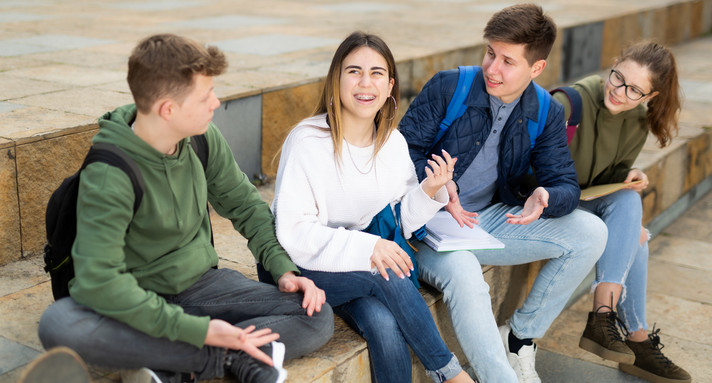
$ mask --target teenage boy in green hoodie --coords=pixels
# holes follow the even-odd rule
[[[239,169],[224,138],[211,120],[220,103],[213,90],[213,77],[222,73],[228,65],[224,56],[216,47],[205,47],[189,39],[173,35],[156,35],[142,40],[129,57],[128,81],[135,103],[111,111],[99,119],[100,130],[92,142],[115,144],[135,160],[147,184],[139,209],[133,213],[134,194],[130,180],[121,169],[96,161],[82,171],[77,205],[77,233],[72,252],[76,276],[70,283],[70,297],[58,300],[45,311],[39,325],[39,335],[44,347],[68,346],[89,363],[118,369],[140,369],[165,382],[209,379],[232,375],[245,382],[270,382],[283,380],[286,373],[281,367],[281,358],[296,358],[322,346],[333,333],[333,315],[322,290],[303,277],[276,240],[272,213],[244,173]],[[248,239],[248,248],[277,282],[278,287],[254,281],[229,268],[217,268],[218,256],[211,242],[211,231],[206,205],[208,201],[220,215],[231,220],[235,229]],[[209,155],[206,171],[188,140],[203,133],[208,141]]]

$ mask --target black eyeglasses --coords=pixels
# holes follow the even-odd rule
[[[623,87],[625,88],[625,93],[628,98],[633,101],[639,100],[651,94],[652,92],[647,94],[643,93],[640,89],[634,86],[626,84],[623,75],[619,72],[614,69],[612,69],[609,75],[609,80],[610,84],[616,88]]]

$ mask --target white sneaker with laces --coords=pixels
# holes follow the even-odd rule
[[[508,339],[511,329],[508,322],[506,324],[499,327],[499,332],[503,342],[508,361],[515,372],[520,383],[542,383],[535,369],[536,344],[529,346],[523,346],[518,353],[510,352]]]

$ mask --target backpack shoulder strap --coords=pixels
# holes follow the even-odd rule
[[[548,114],[551,96],[544,88],[533,82],[536,92],[539,106],[538,113],[538,121],[536,122],[530,119],[528,122],[528,130],[530,138],[530,146],[533,150],[537,137],[543,132]]]
[[[200,135],[192,136],[190,140],[190,144],[202,163],[203,168],[204,172],[207,168],[209,155],[209,147],[205,133]]]
[[[429,151],[437,144],[456,119],[462,116],[467,108],[465,101],[469,94],[476,75],[480,69],[478,66],[459,66],[458,69],[459,72],[457,85],[452,97],[448,105],[444,119],[441,121],[438,132]]]
[[[580,93],[571,87],[562,87],[554,89],[550,92],[552,95],[556,92],[563,92],[566,96],[571,106],[570,116],[566,124],[567,143],[570,143],[581,121],[582,113],[582,99]]]
[[[136,162],[125,152],[115,145],[107,143],[97,143],[92,145],[82,165],[81,169],[94,162],[102,162],[117,167],[126,173],[130,179],[134,190],[135,198],[133,210],[135,214],[139,207],[143,196],[143,192],[145,188],[145,182]]]
[[[190,140],[190,144],[195,152],[199,158],[203,167],[204,172],[206,172],[208,164],[209,154],[209,147],[205,133],[200,135],[192,136]],[[212,223],[210,226],[211,230],[211,243],[214,247],[214,236],[212,227]],[[208,219],[210,219],[210,210],[209,203],[207,207],[208,213]]]

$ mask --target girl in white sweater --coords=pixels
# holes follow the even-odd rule
[[[455,161],[446,153],[431,160],[426,179],[419,185],[403,136],[394,127],[399,91],[395,62],[386,44],[377,36],[355,31],[340,45],[335,54],[314,116],[304,120],[289,134],[282,148],[273,205],[278,239],[303,274],[325,291],[327,302],[367,340],[371,356],[373,381],[410,382],[412,366],[407,344],[419,358],[434,381],[472,382],[441,339],[425,302],[415,286],[407,279],[414,267],[409,255],[396,243],[362,231],[383,208],[400,202],[402,234],[408,238],[447,203],[448,196],[444,186],[451,178]]]

